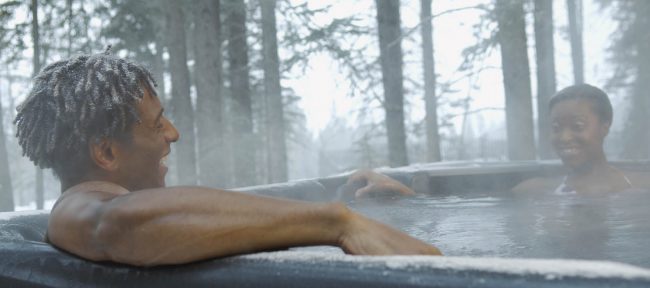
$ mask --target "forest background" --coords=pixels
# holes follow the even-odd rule
[[[25,98],[31,86],[31,79],[43,66],[80,53],[101,53],[111,44],[113,53],[147,65],[159,81],[159,95],[182,136],[169,160],[168,185],[201,185],[225,188],[283,182],[294,179],[321,177],[363,167],[392,167],[444,161],[518,161],[555,159],[548,141],[547,101],[555,91],[572,84],[587,82],[607,91],[615,106],[615,122],[605,147],[610,158],[644,160],[650,153],[650,131],[646,115],[650,109],[650,78],[650,1],[578,0],[410,0],[341,1],[255,0],[138,1],[134,0],[0,0],[0,211],[49,208],[60,193],[59,183],[50,172],[36,168],[23,156],[14,136],[15,107]]]

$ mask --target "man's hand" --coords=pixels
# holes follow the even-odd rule
[[[347,254],[362,255],[442,255],[440,251],[435,247],[388,226],[365,217],[358,214],[351,214],[353,215],[349,221],[347,228],[339,241],[339,245]]]
[[[391,194],[395,194],[408,196],[412,196],[416,194],[413,190],[401,183],[387,176],[366,169],[362,169],[353,173],[348,179],[346,186],[361,187],[355,191],[355,197],[360,198],[369,195]]]

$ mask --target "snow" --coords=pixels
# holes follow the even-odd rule
[[[49,210],[28,210],[24,211],[6,212],[0,213],[0,220],[4,221],[5,220],[9,220],[12,218],[16,217],[27,216],[45,214],[49,214]]]
[[[461,271],[465,270],[482,271],[518,275],[541,275],[548,279],[556,279],[566,277],[605,278],[639,279],[650,280],[650,270],[626,264],[606,261],[600,261],[540,259],[491,258],[431,256],[356,256],[318,252],[290,251],[283,251],[279,252],[271,252],[240,256],[240,258],[252,260],[281,262],[304,262],[311,264],[334,262],[356,263],[362,267],[373,266],[396,270],[413,269],[444,269]]]
[[[33,201],[29,203],[30,204],[15,207],[15,211],[37,211],[36,208],[36,202]],[[51,210],[51,209],[56,202],[58,200],[55,198],[53,199],[49,199],[45,200],[44,206],[44,210]]]

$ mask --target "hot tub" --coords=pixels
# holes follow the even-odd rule
[[[594,217],[607,225],[598,225],[597,233],[590,227],[585,227],[589,232],[573,240],[606,235],[604,239],[591,246],[581,242],[569,247],[559,235],[571,230],[549,216],[541,220],[537,208],[547,212],[546,199],[519,200],[507,191],[519,181],[534,175],[559,173],[559,162],[490,164],[463,163],[415,166],[383,171],[424,194],[414,198],[384,198],[350,202],[352,208],[369,216],[398,225],[408,233],[437,245],[448,257],[402,256],[378,257],[344,255],[339,249],[319,247],[294,249],[218,259],[183,265],[152,268],[140,268],[110,263],[94,263],[77,258],[42,242],[48,216],[48,211],[0,213],[0,287],[31,287],[40,286],[63,287],[114,287],[133,286],[176,287],[181,285],[221,287],[475,287],[650,287],[650,272],[644,264],[649,259],[647,249],[641,244],[646,231],[638,230],[635,212]],[[345,182],[345,175],[273,185],[243,188],[243,192],[321,201],[349,197],[338,188]],[[568,203],[564,209],[568,211],[594,203]],[[590,249],[601,249],[602,253],[588,254]],[[578,249],[581,253],[569,254],[572,249]],[[556,258],[577,258],[581,260]]]

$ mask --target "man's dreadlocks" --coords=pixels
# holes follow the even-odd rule
[[[140,65],[110,55],[110,46],[104,54],[82,55],[56,62],[44,68],[35,78],[33,87],[27,98],[17,109],[18,113],[14,121],[17,127],[16,135],[23,150],[23,154],[41,168],[52,168],[59,178],[74,178],[89,168],[90,162],[88,147],[89,141],[97,141],[103,138],[112,139],[130,139],[130,132],[133,124],[140,121],[135,105],[144,96],[144,89],[151,89],[153,94],[156,83],[149,71]]]

